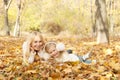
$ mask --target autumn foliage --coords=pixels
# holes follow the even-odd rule
[[[77,54],[82,55],[86,53],[92,48],[93,48],[92,55],[91,59],[97,60],[97,64],[93,63],[89,65],[88,65],[81,63],[76,62],[72,63],[71,62],[63,63],[56,63],[55,61],[51,60],[48,62],[40,60],[33,63],[28,66],[23,65],[22,60],[22,51],[21,47],[24,40],[24,38],[5,37],[0,37],[0,80],[119,80],[120,78],[120,45],[119,41],[120,39],[118,38],[111,39],[110,45],[103,44],[97,45],[92,38],[79,39],[75,38],[59,38],[55,37],[51,38],[46,38],[46,41],[53,39],[57,41],[61,41],[65,43],[67,49],[72,49],[74,53],[79,53]]]

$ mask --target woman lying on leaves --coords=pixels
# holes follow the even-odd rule
[[[50,55],[43,53],[44,42],[43,37],[39,32],[33,32],[29,34],[27,39],[23,44],[22,49],[23,47],[23,61],[25,65],[27,65],[34,62],[35,61],[40,59],[41,58],[48,59],[48,56]]]
[[[84,54],[86,55],[81,56],[74,54],[70,54],[71,52],[71,50],[66,51],[65,49],[65,45],[63,43],[59,43],[57,44],[54,42],[50,42],[46,43],[44,48],[45,52],[49,54],[51,58],[52,58],[58,62],[82,62],[86,64],[91,64],[93,61],[95,64],[96,60],[88,60],[89,56],[90,58],[90,53]]]

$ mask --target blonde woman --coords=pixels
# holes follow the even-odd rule
[[[46,59],[50,56],[47,54],[43,53],[44,41],[43,37],[40,33],[35,31],[35,32],[30,33],[28,36],[28,37],[25,42],[24,42],[22,47],[23,51],[23,60],[24,64],[28,65],[29,64],[33,63],[34,62],[36,57],[34,56],[39,56],[37,57]]]

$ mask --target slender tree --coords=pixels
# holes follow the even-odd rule
[[[109,8],[110,14],[109,13],[110,21],[110,31],[113,32],[114,24],[114,16],[113,13],[114,15],[113,11],[116,9],[114,8],[115,6],[114,7],[115,3],[114,0],[110,0]]]
[[[5,35],[10,35],[10,28],[8,18],[8,10],[12,1],[13,0],[3,0],[5,8],[5,24],[4,22],[5,27],[4,25]]]
[[[91,15],[91,19],[92,31],[92,35],[93,37],[96,36],[96,27],[94,23],[94,19],[93,12],[93,0],[90,0],[90,5],[91,3],[90,9]]]
[[[21,5],[21,0],[16,0],[17,2],[17,11],[18,9],[16,21],[14,29],[14,34],[13,35],[18,37],[20,34],[20,17]]]
[[[107,21],[107,16],[106,5],[106,1],[104,0],[96,0],[95,4],[96,2],[97,11],[96,9],[95,19],[95,23],[97,30],[97,41],[98,45],[100,43],[109,43],[109,29]]]

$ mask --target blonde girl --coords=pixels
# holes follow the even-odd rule
[[[63,43],[56,44],[55,42],[48,42],[47,44],[46,42],[44,49],[45,49],[45,53],[46,51],[50,56],[52,58],[58,62],[77,62],[75,61],[79,62],[77,61],[82,62],[88,64],[92,63],[92,60],[88,60],[86,59],[90,57],[90,53],[88,53],[82,56],[79,56],[75,54],[68,54],[68,53],[65,49],[65,47]]]

